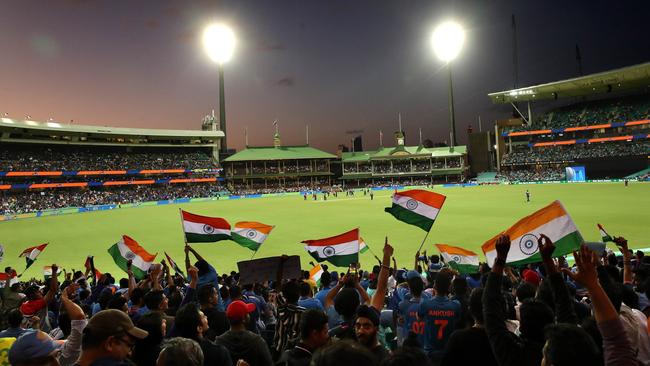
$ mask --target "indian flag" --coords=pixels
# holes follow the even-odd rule
[[[43,274],[45,278],[51,277],[53,273],[52,270],[52,266],[44,266],[43,269]],[[61,272],[62,270],[60,267],[57,271],[57,274]]]
[[[477,273],[479,269],[479,259],[477,254],[471,251],[459,247],[442,244],[435,244],[445,262],[449,264],[448,265],[462,274]]]
[[[310,271],[310,279],[313,280],[320,288],[320,279],[324,271],[323,270],[320,264],[315,265]]]
[[[182,219],[186,240],[189,243],[206,242],[214,242],[222,240],[227,240],[231,239],[231,226],[225,219],[203,216],[194,214],[181,210]]]
[[[185,277],[185,275],[183,272],[174,260],[165,252],[164,253],[168,263],[174,270],[176,274],[179,274]]]
[[[597,224],[603,242],[614,242],[613,238],[608,234],[602,226],[601,224]]]
[[[334,265],[340,267],[345,267],[358,262],[360,246],[359,233],[358,228],[336,236],[314,240],[306,240],[301,243],[306,243],[305,248],[314,259],[319,262],[328,261]]]
[[[517,265],[541,261],[541,257],[538,251],[538,239],[540,234],[544,234],[552,240],[556,247],[553,255],[558,256],[567,254],[579,248],[584,241],[576,226],[560,202],[556,201],[528,216],[523,218],[503,233],[509,235],[511,240],[511,246],[506,263]],[[482,245],[482,249],[489,265],[493,264],[496,254],[495,244],[499,234]]]
[[[407,190],[409,191],[397,192],[393,195],[392,207],[385,208],[385,211],[389,213],[399,220],[419,227],[428,232],[433,224],[446,198],[445,196],[432,192],[424,190]]]
[[[254,251],[257,251],[261,245],[266,239],[274,227],[262,223],[256,222],[242,221],[244,222],[237,222],[232,231],[232,240],[242,246]]]
[[[128,236],[123,235],[122,239],[108,249],[109,254],[111,255],[117,266],[126,272],[127,270],[127,263],[130,259],[132,262],[132,270],[135,277],[139,279],[146,277],[147,272],[154,261],[157,254],[152,255],[143,248],[133,239]]]
[[[41,253],[47,247],[48,243],[47,243],[37,246],[28,248],[23,251],[19,256],[19,258],[21,257],[25,257],[26,259],[26,269],[30,267]]]
[[[369,247],[365,242],[363,238],[359,237],[359,253],[364,253],[369,250]]]

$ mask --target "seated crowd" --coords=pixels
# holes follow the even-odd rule
[[[631,253],[624,238],[614,238],[622,252],[622,261],[613,253],[601,257],[584,246],[574,253],[576,264],[571,268],[562,256],[554,256],[555,244],[542,234],[537,243],[541,262],[514,268],[507,266],[511,238],[502,235],[496,242],[496,258],[491,268],[483,264],[478,273],[460,274],[441,262],[439,257],[416,254],[414,266],[398,269],[392,245],[386,243],[376,266],[339,273],[324,267],[318,286],[306,271],[301,278],[284,279],[283,256],[274,280],[261,283],[241,283],[239,273],[218,275],[214,267],[190,246],[185,246],[185,275],[173,273],[166,263],[153,264],[147,276],[138,281],[131,270],[118,281],[109,273],[98,276],[90,259],[85,273],[64,271],[58,275],[56,265],[52,265],[52,277],[43,281],[32,279],[13,283],[14,270],[6,267],[7,279],[2,294],[2,329],[0,341],[9,351],[0,354],[12,365],[170,365],[178,366],[225,365],[314,365],[318,366],[371,365],[644,365],[650,364],[649,304],[650,262],[641,252]]]
[[[650,142],[645,141],[643,142],[625,142],[603,143],[584,144],[541,147],[517,147],[511,152],[504,154],[502,161],[503,165],[531,164],[547,162],[561,162],[574,161],[578,159],[588,159],[612,157],[621,157],[642,155],[650,153]]]
[[[598,101],[591,101],[573,104],[547,112],[535,118],[535,124],[531,126],[526,125],[513,128],[510,131],[519,131],[549,129],[555,129],[578,126],[585,126],[619,122],[624,122],[642,120],[650,118],[650,101],[647,94],[646,95],[615,99],[610,99]]]
[[[160,148],[162,149],[146,148],[139,148],[132,151],[124,151],[124,148],[81,147],[67,146],[48,146],[44,148],[39,146],[17,147],[7,145],[0,148],[0,172],[17,171],[82,171],[105,170],[121,170],[136,169],[140,170],[163,169],[216,169],[217,166],[206,150]]]
[[[79,189],[73,188],[19,191],[0,191],[0,215],[9,215],[72,207],[87,207],[99,205],[115,205],[131,203],[189,198],[215,197],[226,191],[224,187],[214,183],[175,183],[173,184],[139,185],[115,186]]]
[[[533,181],[556,181],[565,180],[566,177],[565,168],[547,167],[541,167],[543,168],[525,169],[502,170],[497,177],[500,180],[504,180],[512,182],[518,181],[522,182]]]

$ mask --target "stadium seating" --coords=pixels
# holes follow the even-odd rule
[[[556,109],[545,113],[535,117],[533,125],[513,127],[510,131],[522,131],[546,129],[560,129],[570,127],[596,125],[607,123],[612,123],[633,121],[650,119],[650,97],[647,95],[629,97],[579,103]]]

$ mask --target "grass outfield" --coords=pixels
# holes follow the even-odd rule
[[[82,268],[86,255],[94,255],[97,268],[104,272],[121,273],[107,253],[107,249],[125,233],[135,239],[149,251],[159,253],[158,259],[164,259],[163,251],[167,251],[179,264],[183,264],[183,236],[178,212],[179,208],[203,215],[225,217],[232,224],[240,220],[257,221],[277,226],[258,252],[257,258],[284,254],[299,254],[305,269],[311,259],[299,241],[335,235],[358,226],[365,241],[379,256],[385,234],[394,245],[398,266],[412,266],[414,254],[425,235],[421,229],[399,222],[382,210],[390,205],[391,190],[376,193],[373,201],[359,193],[353,199],[344,195],[324,201],[304,201],[301,196],[216,201],[200,203],[141,207],[0,222],[0,239],[5,248],[4,265],[23,269],[25,264],[19,253],[27,247],[46,242],[51,243],[25,275],[40,277],[42,266],[55,262],[67,268]],[[480,253],[481,244],[522,217],[557,199],[561,200],[587,241],[600,241],[596,223],[600,222],[613,235],[624,235],[632,248],[650,248],[650,183],[632,183],[628,188],[621,183],[593,183],[588,184],[505,185],[458,188],[439,188],[435,191],[447,195],[447,200],[425,244],[428,253],[434,253],[433,244],[440,243],[462,246]],[[236,261],[249,259],[253,252],[229,241],[192,245],[221,272],[236,269]],[[362,264],[374,264],[371,252],[362,255]],[[532,202],[526,204],[524,191],[530,189]]]

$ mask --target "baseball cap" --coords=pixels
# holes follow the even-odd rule
[[[132,321],[127,314],[122,311],[115,309],[111,309],[107,310],[103,310],[95,314],[89,321],[86,327],[94,334],[106,336],[115,335],[121,333],[126,333],[138,339],[143,339],[148,336],[148,332],[142,329],[135,327]]]
[[[246,315],[254,311],[255,311],[256,307],[254,303],[246,303],[240,300],[232,301],[228,306],[226,310],[226,314],[229,319],[244,319]]]
[[[421,274],[414,270],[409,270],[406,274],[406,279],[408,280],[414,278],[421,278]]]
[[[541,277],[536,271],[528,269],[526,269],[525,271],[524,269],[522,276],[524,280],[525,281],[530,283],[536,286],[538,286],[541,281]]]
[[[8,352],[9,363],[13,365],[27,362],[31,360],[40,359],[53,355],[61,348],[62,344],[53,340],[49,335],[42,331],[27,331],[14,342]]]

